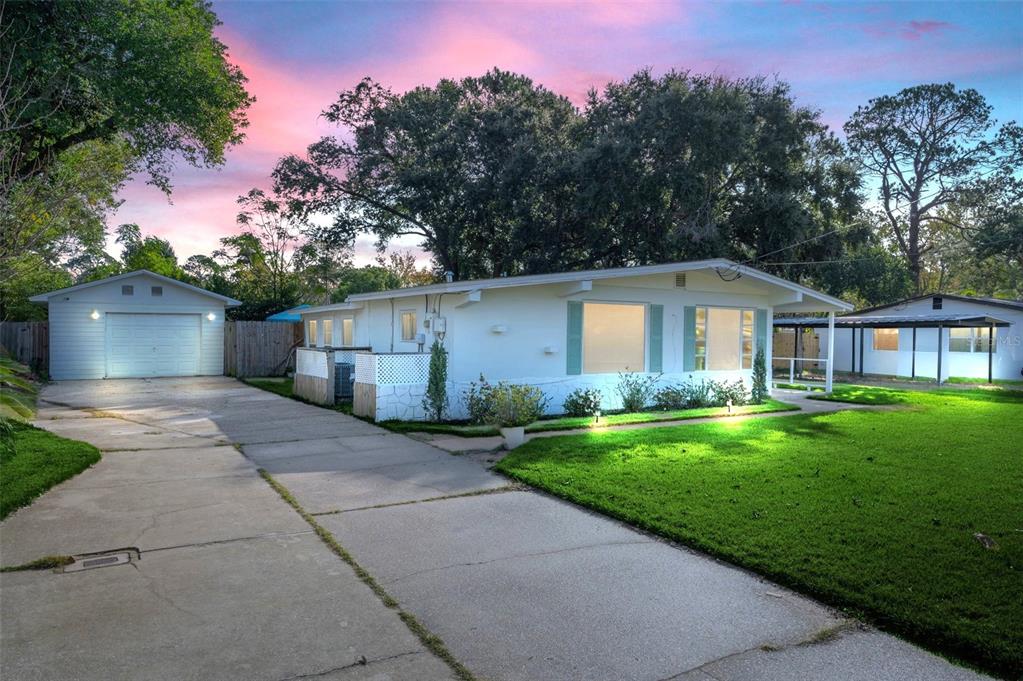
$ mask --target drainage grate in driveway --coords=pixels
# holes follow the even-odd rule
[[[140,559],[139,549],[131,548],[110,551],[73,556],[74,562],[55,569],[55,572],[64,573],[79,572],[99,568],[127,564]]]

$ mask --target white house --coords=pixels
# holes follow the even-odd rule
[[[864,310],[835,318],[834,367],[836,371],[889,376],[938,378],[944,381],[951,377],[975,379],[980,382],[996,379],[1021,379],[1023,368],[1023,302],[947,294],[930,294]],[[819,328],[822,348],[827,339],[826,320],[802,318],[780,319],[774,321],[775,328]]]
[[[239,301],[145,270],[140,270],[31,297],[30,301],[48,305],[49,329],[50,376],[56,380],[135,377],[221,375],[224,367],[224,307],[240,305]]]
[[[449,354],[449,393],[453,417],[464,415],[460,396],[469,383],[483,375],[490,382],[503,381],[539,385],[550,398],[550,412],[559,412],[566,394],[579,387],[596,387],[602,391],[608,408],[615,407],[614,387],[622,371],[663,374],[662,383],[705,377],[749,380],[756,348],[764,347],[770,368],[768,334],[774,312],[842,312],[852,308],[845,302],[794,283],[727,260],[719,259],[683,263],[454,282],[350,296],[344,303],[300,309],[309,347],[363,348],[336,353],[339,360],[355,363],[355,385],[373,386],[375,406],[369,413],[377,419],[421,419],[430,343],[440,338]]]

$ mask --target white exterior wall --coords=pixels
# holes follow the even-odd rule
[[[48,302],[50,342],[50,376],[55,380],[106,378],[107,374],[106,324],[108,313],[195,314],[201,319],[199,375],[222,375],[224,366],[224,303],[217,299],[194,292],[146,275],[141,274],[52,297]],[[121,285],[134,285],[134,296],[122,296]],[[151,297],[151,286],[163,286],[163,296]],[[100,314],[98,320],[90,317],[94,310]],[[212,312],[215,318],[212,322],[205,317]]]
[[[617,373],[568,375],[566,354],[568,301],[656,304],[663,305],[663,373],[658,386],[705,378],[751,382],[751,370],[683,372],[683,311],[686,306],[730,307],[767,310],[768,338],[766,353],[768,372],[771,366],[770,328],[773,311],[769,287],[745,281],[725,282],[711,272],[689,272],[685,289],[675,288],[673,274],[593,281],[592,291],[564,296],[570,285],[558,284],[483,290],[480,302],[458,307],[466,298],[464,294],[444,294],[439,303],[439,315],[446,319],[447,330],[444,344],[449,353],[449,381],[450,417],[465,417],[462,393],[482,373],[490,383],[501,381],[537,385],[549,398],[548,413],[562,413],[564,397],[577,388],[597,388],[603,393],[605,410],[621,407],[614,389],[619,380]],[[394,299],[393,310],[390,300],[366,301],[356,315],[356,329],[368,327],[367,342],[375,352],[415,352],[416,344],[400,342],[400,311],[416,309],[418,331],[426,333],[426,353],[435,336],[422,327],[426,309],[433,311],[437,296],[431,294],[428,308],[423,296]],[[411,383],[377,387],[377,419],[422,419],[421,405],[424,385]],[[494,326],[506,327],[503,333],[495,333]]]
[[[997,379],[1020,379],[1023,366],[1023,312],[1004,307],[944,298],[941,312],[932,309],[932,297],[898,306],[870,312],[861,316],[948,314],[964,314],[985,315],[1012,322],[1012,326],[995,329],[996,349],[992,359],[993,377]],[[899,351],[873,351],[872,329],[864,329],[863,365],[865,373],[909,377],[912,372],[912,328],[899,329]],[[966,377],[986,381],[988,374],[988,357],[986,352],[963,353],[949,351],[949,329],[942,329],[942,381],[952,377]],[[916,376],[937,378],[937,329],[923,328],[917,329],[916,356]],[[835,355],[837,371],[850,371],[852,358],[851,329],[840,328],[835,331]],[[855,332],[856,372],[860,371],[860,344],[858,328]],[[827,329],[819,329],[822,351],[826,344]]]

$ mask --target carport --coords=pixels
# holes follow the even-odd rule
[[[993,383],[993,368],[994,328],[999,327],[1009,327],[1011,322],[985,315],[957,314],[935,315],[842,316],[833,318],[833,329],[849,328],[851,336],[851,346],[852,373],[856,373],[857,353],[859,358],[859,375],[864,376],[864,329],[900,329],[907,328],[912,330],[911,367],[911,378],[916,378],[916,360],[917,330],[922,328],[937,329],[938,338],[937,349],[937,381],[940,386],[943,355],[944,328],[987,328],[988,383]],[[801,331],[806,328],[829,328],[829,319],[821,317],[775,317],[773,321],[774,328],[794,329],[796,335],[794,354],[798,360],[801,350]],[[859,345],[857,351],[856,336],[859,329]]]

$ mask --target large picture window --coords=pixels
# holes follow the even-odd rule
[[[872,330],[873,342],[873,350],[878,351],[898,351],[899,331],[897,328],[876,328]]]
[[[978,352],[987,353],[989,344],[988,329],[984,327],[966,328],[949,328],[949,352]],[[991,352],[997,352],[997,329],[991,339]]]
[[[694,348],[695,370],[727,371],[752,368],[754,349],[754,311],[747,309],[697,307],[695,311],[695,344]]]
[[[583,308],[583,373],[609,373],[625,371],[641,372],[645,371],[645,304],[584,303]]]

